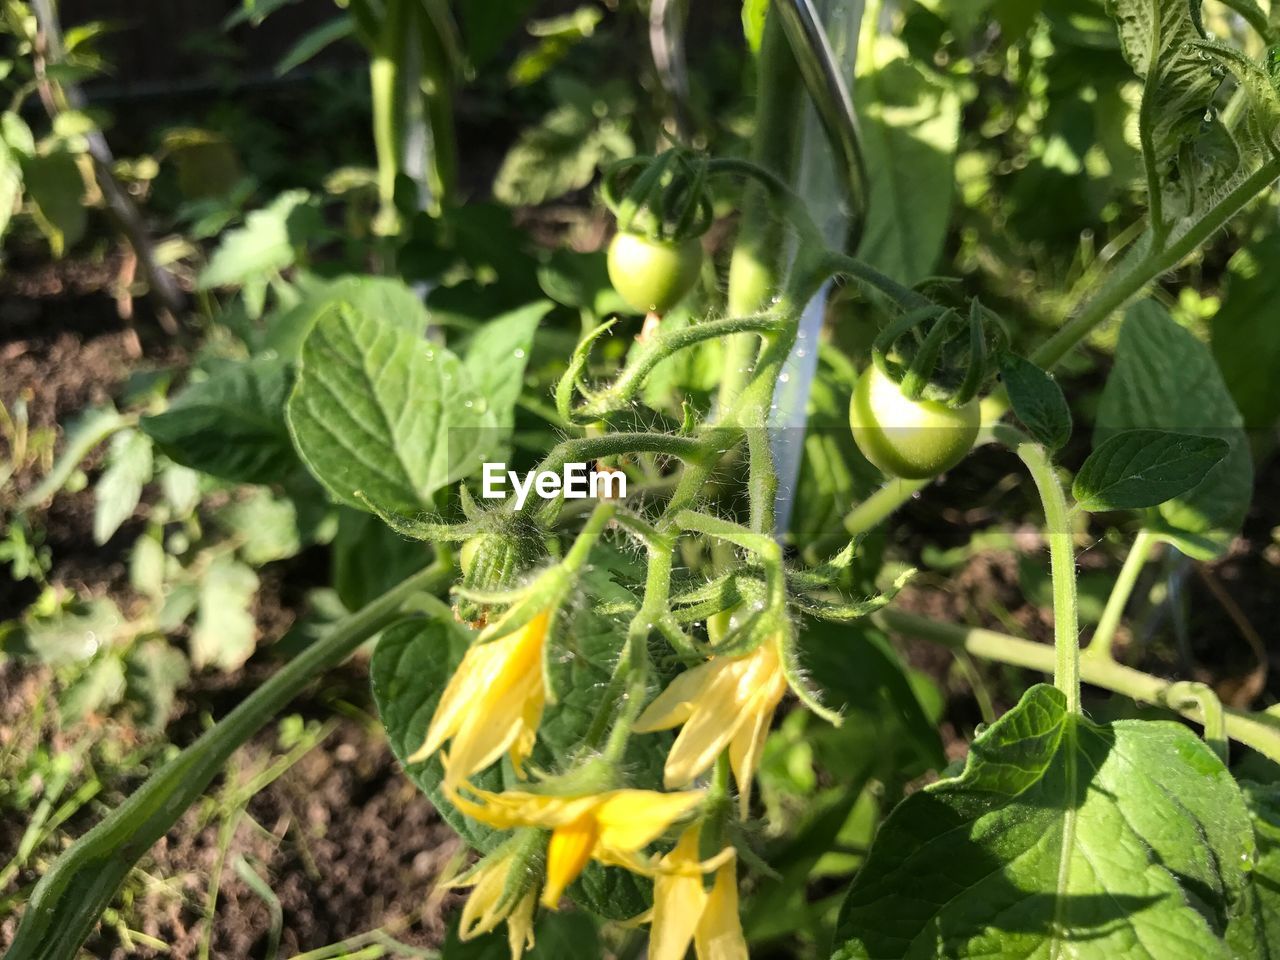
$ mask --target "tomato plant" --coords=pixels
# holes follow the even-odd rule
[[[61,438],[29,428],[42,370],[5,401],[5,560],[25,601],[0,627],[0,665],[40,671],[57,715],[0,733],[0,806],[27,825],[0,877],[0,912],[12,960],[156,947],[148,852],[192,806],[218,829],[196,954],[214,953],[225,858],[267,909],[260,940],[274,956],[287,934],[301,956],[728,958],[1268,958],[1280,948],[1280,742],[1262,613],[1275,570],[1275,323],[1280,94],[1271,67],[1277,19],[1252,1],[1120,0],[1009,4],[744,2],[741,11],[624,2],[534,16],[528,4],[349,0],[283,53],[285,74],[337,43],[359,72],[316,95],[357,117],[367,143],[357,165],[336,154],[309,180],[290,158],[262,159],[265,126],[230,108],[212,113],[225,130],[170,129],[154,153],[121,162],[106,145],[117,133],[92,104],[98,30],[63,31],[53,4],[3,0],[10,110],[0,117],[0,221],[14,265],[116,250],[109,300],[118,323],[165,363],[122,374]],[[237,852],[253,796],[325,739],[329,726],[281,725],[272,763],[218,780],[281,709],[347,661],[371,690],[365,703],[347,688],[307,708],[364,717],[362,763],[385,751],[399,791],[378,816],[420,802],[460,840],[376,853],[420,912],[312,944],[270,886],[280,866]],[[274,588],[291,627],[269,637],[257,615]],[[227,35],[284,5],[246,2]],[[119,722],[136,754],[91,738]],[[237,698],[200,699],[247,675],[256,685]],[[57,512],[90,502],[83,532]],[[201,732],[170,719],[221,714]],[[61,560],[81,540],[101,552]]]

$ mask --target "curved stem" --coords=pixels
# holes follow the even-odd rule
[[[937,621],[887,607],[875,614],[874,619],[887,630],[937,643],[983,659],[1047,673],[1055,670],[1056,652],[1046,645],[990,630]],[[1200,705],[1192,700],[1182,699],[1167,700],[1167,693],[1174,683],[1114,662],[1097,658],[1084,660],[1081,665],[1081,679],[1088,684],[1124,695],[1136,701],[1166,705],[1192,721],[1204,724],[1206,719]],[[1222,724],[1225,735],[1280,763],[1280,722],[1263,714],[1254,714],[1223,708]]]
[[[1220,700],[1214,691],[1205,682],[1181,681],[1172,684],[1164,693],[1161,702],[1172,709],[1194,708],[1202,718],[1205,740],[1226,766],[1229,761],[1229,744],[1226,732],[1226,717]]]
[[[1050,554],[1054,607],[1056,659],[1053,684],[1066,695],[1068,711],[1080,713],[1080,659],[1078,637],[1077,591],[1074,550],[1065,495],[1058,477],[1044,447],[1037,444],[1023,443],[1018,446],[1016,451],[1030,472],[1042,499]]]
[[[1157,540],[1149,530],[1143,528],[1137,535],[1117,577],[1092,640],[1085,652],[1085,656],[1106,659],[1112,658],[1112,642],[1130,596]]]

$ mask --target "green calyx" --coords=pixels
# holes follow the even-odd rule
[[[699,237],[710,227],[713,219],[712,201],[706,186],[709,168],[707,158],[680,147],[674,147],[655,157],[645,156],[632,157],[614,164],[605,171],[600,197],[616,218],[620,232],[637,234],[653,241],[679,242]]]
[[[455,598],[454,611],[459,620],[481,627],[491,619],[492,605],[479,598],[507,590],[516,584],[520,577],[537,563],[544,554],[541,538],[509,530],[478,533],[463,543],[459,555],[462,577]]]
[[[899,385],[904,396],[911,401],[935,401],[953,408],[962,408],[978,397],[996,372],[1005,334],[994,314],[975,299],[969,302],[967,310],[931,302],[908,311],[887,326],[875,340],[871,351],[874,364],[883,375]]]

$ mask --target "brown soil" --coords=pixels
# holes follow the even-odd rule
[[[87,948],[96,957],[196,957],[206,936],[214,959],[261,956],[271,927],[268,907],[234,872],[236,858],[245,855],[279,900],[282,913],[282,956],[317,948],[382,927],[412,946],[438,946],[444,937],[440,899],[428,900],[435,878],[460,847],[424,796],[401,772],[375,722],[340,717],[328,738],[248,803],[226,856],[212,927],[205,933],[205,901],[219,853],[220,820],[203,820],[199,804],[150,852],[129,884],[135,899],[122,913],[129,926],[168,945],[164,953],[138,943],[127,953],[117,930],[105,925]],[[110,260],[73,261],[0,275],[0,398],[10,410],[19,397],[26,401],[32,427],[60,425],[84,408],[115,399],[132,371],[181,364],[187,351],[140,309],[136,325],[122,320],[109,293],[119,264]],[[40,519],[56,564],[50,579],[79,593],[108,594],[126,609],[134,599],[127,586],[126,551],[139,531],[137,519],[101,548],[92,544],[92,491],[58,495]],[[265,645],[281,636],[297,617],[304,592],[323,578],[328,559],[310,550],[289,563],[263,569],[255,611]],[[198,676],[186,690],[167,735],[176,743],[189,742],[203,727],[203,715],[222,716],[275,669],[268,657],[258,657],[235,675]],[[0,661],[0,752],[19,737],[37,699],[49,695],[49,670]],[[289,708],[321,722],[333,719],[337,702],[356,704],[359,712],[370,711],[367,674],[355,664],[326,681],[325,691]],[[67,823],[58,844],[81,834],[137,783],[122,776],[102,793],[103,806]],[[237,755],[234,768],[257,771],[280,754],[270,727]],[[16,615],[35,597],[36,587],[0,576],[0,621]],[[26,826],[23,817],[0,816],[0,864],[10,859]],[[39,479],[43,468],[35,463],[15,477],[0,501],[6,509]],[[120,738],[128,745],[137,732],[108,725],[68,734]],[[9,946],[18,918],[0,916],[0,952]],[[62,734],[47,730],[42,741],[54,751],[68,748]],[[0,897],[37,880],[37,871],[28,869]],[[52,846],[33,859],[46,864],[58,847]],[[209,797],[223,796],[225,784],[215,785]],[[97,768],[97,774],[111,780],[112,770]]]

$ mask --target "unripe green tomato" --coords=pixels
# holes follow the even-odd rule
[[[929,479],[956,465],[971,449],[979,431],[980,411],[976,398],[957,408],[931,400],[913,401],[904,395],[899,386],[872,364],[863,372],[855,386],[850,408],[850,423],[855,443],[867,459],[886,474],[906,479]]]
[[[717,645],[725,639],[735,625],[734,621],[743,610],[742,605],[738,604],[726,610],[720,611],[707,618],[707,627],[708,637],[712,645]]]
[[[459,560],[461,571],[465,577],[469,577],[473,570],[479,550],[488,538],[490,534],[478,534],[463,542],[459,554]]]
[[[703,261],[703,251],[700,240],[695,237],[679,241],[654,240],[631,232],[623,231],[615,235],[608,248],[607,265],[610,281],[622,299],[639,312],[665,313],[685,296],[697,282]]]

